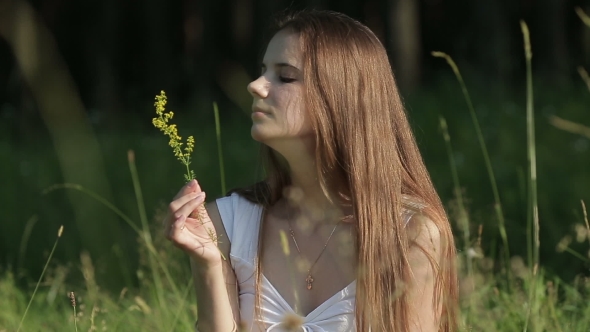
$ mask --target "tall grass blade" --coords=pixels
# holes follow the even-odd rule
[[[223,159],[221,139],[221,135],[220,122],[218,107],[215,101],[213,104],[215,119],[216,132],[216,136],[218,151],[220,170],[221,186],[222,194],[226,194],[226,189],[225,172]]]
[[[586,26],[590,28],[590,16],[589,16],[579,7],[575,7],[575,11],[578,16]]]
[[[44,195],[48,194],[56,190],[61,189],[70,189],[79,191],[91,197],[112,211],[116,214],[132,228],[137,234],[137,235],[141,236],[141,231],[135,223],[119,209],[107,200],[98,194],[91,190],[87,189],[81,185],[77,184],[67,183],[62,183],[60,184],[55,184],[45,189],[42,193]]]
[[[510,287],[509,283],[510,263],[510,255],[504,216],[494,172],[491,163],[486,145],[483,136],[480,125],[475,112],[470,96],[458,67],[452,58],[444,52],[432,52],[433,56],[445,59],[453,71],[456,77],[459,82],[471,116],[476,132],[477,136],[483,155],[493,193],[495,203],[494,208],[498,222],[499,231],[501,236],[504,248],[504,257],[506,268],[506,287]]]
[[[564,249],[563,247],[563,251],[568,253],[584,262],[588,262],[588,258],[586,257],[574,250],[569,247],[565,247]]]
[[[75,326],[75,332],[78,332],[77,321],[77,314],[75,306],[73,309],[73,315]]]
[[[585,204],[583,200],[581,200],[581,204],[583,212],[583,215],[587,231],[588,236],[587,237],[590,244],[590,224],[588,220],[588,216]]]
[[[459,213],[459,223],[463,233],[464,249],[466,264],[467,274],[472,277],[472,262],[470,257],[468,257],[467,253],[470,248],[470,232],[469,217],[465,207],[456,165],[455,160],[453,157],[453,150],[446,120],[442,115],[439,119],[449,160],[455,195],[457,202]]]
[[[79,191],[89,196],[105,206],[116,214],[132,228],[135,232],[144,242],[149,252],[156,257],[159,255],[151,242],[145,242],[145,238],[142,233],[142,230],[126,215],[119,209],[107,200],[91,190],[85,188],[79,184],[65,183],[61,184],[56,184],[49,187],[43,191],[44,195],[59,189],[70,189]],[[179,291],[170,274],[165,264],[160,261],[162,260],[156,260],[160,268],[163,272],[175,295],[179,296]]]
[[[132,180],[140,218],[142,226],[142,236],[146,244],[153,247],[153,242],[149,227],[140,183],[135,162],[135,155],[133,150],[128,150],[128,163]],[[164,304],[164,288],[158,272],[157,263],[154,261],[158,259],[156,255],[149,253],[149,262],[155,287],[156,294],[161,310],[166,311]]]
[[[449,135],[447,123],[444,117],[440,116],[439,120],[444,139],[450,166],[454,189],[455,198],[457,202],[458,214],[458,222],[459,226],[462,230],[463,236],[463,257],[465,262],[467,275],[470,280],[473,280],[473,274],[472,259],[469,254],[471,247],[470,242],[470,225],[469,216],[466,210],[464,202],[457,170],[457,167],[453,156],[453,152],[450,135]],[[473,302],[476,298],[470,295],[469,300],[471,304],[467,309],[465,316],[467,319],[467,325],[469,325],[469,321],[472,315],[472,308],[476,307]],[[474,291],[473,287],[469,287],[468,293]]]
[[[526,64],[526,101],[527,137],[527,143],[530,183],[530,203],[529,207],[532,211],[533,231],[533,255],[531,279],[532,286],[530,285],[527,317],[524,329],[526,332],[532,315],[532,310],[536,310],[537,306],[536,299],[536,292],[538,278],[537,274],[539,267],[539,250],[540,246],[539,229],[538,201],[537,196],[537,182],[536,153],[533,94],[532,75],[531,61],[532,55],[529,30],[527,25],[523,20],[520,23],[524,41],[524,48]]]
[[[76,299],[75,294],[73,291],[69,293],[69,297],[73,308],[73,318],[75,327],[75,331],[78,332],[77,321],[76,301]],[[94,309],[91,318],[92,325],[94,325],[93,323]]]
[[[24,261],[26,251],[30,235],[34,226],[38,220],[39,219],[37,215],[34,215],[29,218],[25,224],[25,228],[23,232],[23,234],[21,238],[19,250],[19,257],[17,271],[21,271],[21,267]]]
[[[58,243],[60,238],[61,238],[63,231],[63,225],[59,228],[57,236],[52,249],[49,255],[35,288],[30,300],[29,301],[21,320],[17,329],[17,332],[19,332],[25,319],[29,309],[33,301],[37,291],[49,264],[51,260]]]
[[[180,317],[184,311],[184,308],[187,302],[187,298],[193,285],[193,280],[194,279],[190,278],[188,283],[183,292],[182,300],[180,308],[178,309],[173,321],[171,325],[170,332],[176,331],[175,330],[176,326]],[[188,330],[192,328],[191,326],[186,327],[185,325],[185,329]]]
[[[580,76],[586,85],[588,90],[590,91],[590,77],[588,73],[584,67],[580,66],[577,69]]]
[[[576,134],[590,138],[590,127],[585,126],[581,124],[567,120],[561,118],[556,116],[549,116],[549,123],[553,125],[553,126],[557,128],[571,133]]]

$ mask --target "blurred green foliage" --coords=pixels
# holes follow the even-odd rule
[[[18,276],[38,275],[53,239],[46,236],[63,224],[66,230],[55,259],[64,265],[77,261],[84,244],[80,242],[70,203],[63,189],[43,195],[44,190],[54,184],[64,182],[50,138],[40,122],[25,134],[12,127],[10,115],[5,115],[0,142],[1,169],[4,179],[0,192],[3,209],[0,235],[2,242],[1,266],[15,270]],[[561,91],[545,90],[540,83],[535,94],[541,236],[541,262],[550,274],[554,273],[566,279],[588,271],[588,264],[565,253],[556,252],[555,247],[563,237],[573,232],[574,225],[582,223],[580,199],[590,203],[590,172],[590,142],[587,138],[559,130],[548,123],[548,116],[555,115],[581,123],[589,123],[590,94],[582,84]],[[406,97],[406,107],[427,166],[453,221],[453,194],[448,159],[439,125],[439,116],[446,117],[454,149],[454,156],[471,219],[471,235],[476,236],[479,225],[483,225],[483,248],[488,256],[499,257],[500,243],[493,211],[493,196],[485,172],[484,162],[466,106],[457,83],[451,78],[439,81],[435,87]],[[152,217],[163,209],[183,184],[183,168],[174,159],[164,138],[151,125],[149,117],[126,115],[113,130],[110,125],[98,124],[94,126],[104,160],[105,173],[113,193],[113,204],[139,224],[139,217],[127,160],[127,150],[134,150],[138,171],[148,215],[156,226],[161,221]],[[496,175],[506,219],[511,254],[526,257],[527,178],[525,114],[525,98],[522,91],[500,92],[477,82],[472,83],[467,79]],[[177,114],[176,119],[187,135],[195,135],[196,142],[193,165],[198,179],[208,194],[208,201],[221,196],[220,180],[213,111],[211,104],[177,105],[172,95],[169,108]],[[248,115],[229,103],[222,103],[221,130],[228,188],[248,185],[261,178],[262,174],[258,157],[258,146],[249,135],[250,120]],[[136,235],[121,220],[117,220],[126,232],[126,242],[116,244],[111,250],[120,255],[127,255],[137,265]],[[22,237],[28,222],[35,215],[38,219],[24,248]],[[572,243],[572,247],[586,254],[585,244]],[[86,223],[101,223],[101,216],[96,216]],[[125,266],[133,276],[136,266]],[[100,259],[97,263],[98,275],[101,270]],[[147,110],[130,114],[148,114]],[[464,248],[457,235],[458,247]]]

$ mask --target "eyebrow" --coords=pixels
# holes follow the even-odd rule
[[[286,63],[278,63],[274,66],[281,68],[285,67],[289,67],[300,71],[300,69],[290,64]],[[261,63],[261,67],[263,68],[267,68],[266,64],[265,63]]]

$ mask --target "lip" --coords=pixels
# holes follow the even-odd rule
[[[259,113],[270,114],[270,112],[268,112],[265,110],[259,107],[252,107],[252,113]]]
[[[252,115],[260,115],[265,114],[269,114],[271,113],[259,107],[253,107],[252,110]]]

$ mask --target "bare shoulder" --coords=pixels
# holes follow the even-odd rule
[[[218,246],[222,254],[226,257],[228,257],[230,250],[230,242],[228,239],[227,233],[223,224],[216,201],[211,201],[213,202],[206,203],[205,206],[212,223],[217,235],[218,239]]]
[[[410,243],[409,253],[411,258],[420,261],[430,256],[438,262],[439,259],[444,240],[438,225],[433,220],[423,213],[415,213],[409,221],[406,228],[407,230]]]
[[[446,238],[450,235],[446,220],[436,221],[423,213],[417,212],[412,216],[407,225],[409,239],[408,260],[411,275],[408,286],[408,298],[410,305],[410,331],[440,331],[443,308],[447,306],[446,301],[453,300],[444,298],[451,293],[452,282],[447,279],[450,265],[448,265],[449,246],[453,244],[451,239]]]

